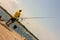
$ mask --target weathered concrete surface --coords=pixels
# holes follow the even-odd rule
[[[25,38],[21,36],[12,30],[13,31],[10,31],[6,28],[5,28],[3,24],[2,25],[0,21],[0,40],[24,40]]]

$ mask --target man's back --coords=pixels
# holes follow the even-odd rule
[[[21,13],[18,11],[20,10],[16,11],[14,15],[13,14],[13,18],[17,18],[20,17]]]

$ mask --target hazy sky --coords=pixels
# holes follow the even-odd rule
[[[13,15],[16,9],[22,9],[23,13],[22,11],[21,17],[54,17],[56,18],[51,18],[37,19],[27,19],[21,22],[31,31],[31,32],[39,38],[39,40],[60,40],[60,0],[0,0],[1,5],[6,9],[7,9],[10,14]]]

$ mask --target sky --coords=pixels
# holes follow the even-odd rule
[[[8,11],[12,16],[17,9],[22,9],[22,12],[21,17],[55,17],[53,18],[48,18],[34,19],[26,19],[20,22],[23,23],[26,27],[27,28],[40,40],[60,40],[60,0],[0,0],[0,5],[2,5],[7,11],[8,9]]]

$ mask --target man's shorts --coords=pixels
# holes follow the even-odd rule
[[[10,21],[11,19],[13,23],[16,19],[16,18],[11,18]]]

